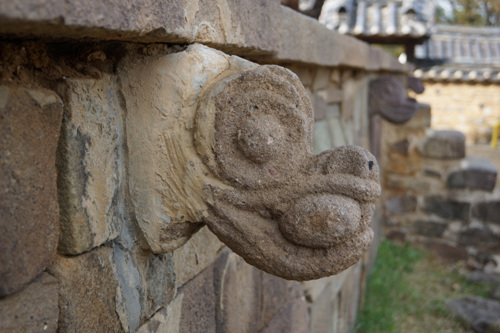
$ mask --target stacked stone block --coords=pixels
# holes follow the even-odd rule
[[[461,132],[446,130],[430,130],[430,107],[422,104],[414,119],[400,127],[384,122],[383,139],[383,148],[384,208],[385,234],[390,238],[404,238],[421,242],[441,253],[454,259],[465,258],[470,254],[483,261],[500,250],[499,223],[494,215],[499,203],[500,194],[495,188],[498,171],[488,159],[466,156],[465,137]]]

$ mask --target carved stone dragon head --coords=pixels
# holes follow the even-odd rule
[[[306,91],[296,76],[290,71],[278,66],[259,66],[236,57],[228,57],[215,51],[210,51],[217,59],[225,57],[226,61],[220,70],[208,75],[213,79],[205,81],[191,98],[195,102],[175,119],[177,126],[161,133],[166,151],[161,154],[177,155],[164,160],[171,164],[163,170],[157,170],[162,187],[156,191],[164,194],[160,200],[170,200],[166,196],[178,197],[158,207],[167,218],[158,222],[158,229],[151,228],[153,219],[138,215],[138,221],[152,250],[158,252],[172,251],[171,245],[163,246],[161,238],[172,241],[171,235],[177,232],[185,242],[193,230],[187,222],[203,222],[224,243],[251,264],[267,272],[287,279],[306,280],[337,274],[357,262],[370,245],[373,238],[373,232],[369,225],[380,190],[378,165],[374,157],[365,149],[355,146],[341,146],[314,156],[311,151],[313,120],[312,108]],[[196,58],[192,47],[185,56],[190,59]],[[198,51],[207,52],[206,47],[198,47]],[[132,187],[140,185],[132,180]],[[136,207],[141,202],[136,198]]]

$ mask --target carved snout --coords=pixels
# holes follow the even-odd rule
[[[361,210],[359,204],[348,197],[335,195],[321,195],[323,196],[309,197],[301,199],[293,205],[292,209],[282,215],[279,221],[279,227],[282,234],[290,241],[298,245],[307,246],[313,248],[328,248],[340,243],[347,237],[350,237],[358,230],[361,219]]]

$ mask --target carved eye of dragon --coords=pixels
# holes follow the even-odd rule
[[[128,107],[128,121],[133,121],[136,132],[128,131],[130,191],[139,226],[150,249],[157,253],[171,251],[185,243],[202,222],[222,241],[251,264],[267,272],[287,279],[302,280],[315,279],[339,273],[358,261],[371,244],[373,232],[369,225],[380,190],[376,160],[367,150],[356,146],[342,146],[314,156],[311,151],[313,119],[311,105],[306,91],[296,76],[289,70],[276,66],[260,66],[236,57],[230,57],[203,46],[193,45],[181,54],[170,55],[160,60],[170,66],[168,72],[143,88],[153,90],[160,86],[163,90],[177,92],[152,108],[148,99],[142,105],[137,93],[124,91]],[[145,71],[140,64],[135,71],[128,69],[122,81],[124,86],[133,85]],[[168,117],[158,111],[167,106],[174,110],[183,104],[182,112]],[[179,84],[203,82],[198,86],[180,89]],[[186,68],[194,73],[191,79],[175,80],[186,75]],[[171,67],[172,57],[178,63]],[[218,63],[206,65],[204,60]]]

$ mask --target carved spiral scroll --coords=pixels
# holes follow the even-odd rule
[[[314,156],[311,152],[312,128],[313,122],[311,105],[307,93],[298,79],[292,72],[277,66],[260,66],[254,69],[224,77],[206,91],[197,112],[195,141],[199,155],[212,172],[228,185],[223,189],[215,185],[207,185],[206,191],[210,194],[209,213],[204,221],[221,240],[248,262],[265,271],[287,279],[302,280],[314,279],[338,273],[357,262],[372,242],[373,233],[369,225],[374,208],[374,202],[379,195],[378,168],[375,158],[363,148],[352,146],[339,147]]]

